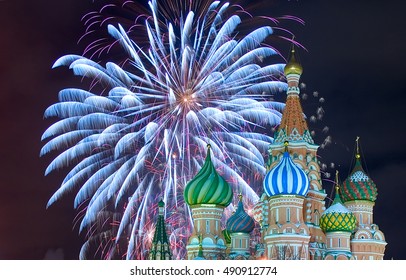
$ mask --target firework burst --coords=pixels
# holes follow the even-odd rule
[[[91,90],[69,88],[59,91],[59,102],[50,106],[45,112],[45,117],[55,117],[60,119],[44,132],[42,139],[47,141],[40,152],[42,156],[54,150],[59,153],[48,166],[46,174],[65,167],[70,169],[59,188],[49,200],[48,207],[69,192],[77,192],[73,206],[81,210],[77,219],[80,223],[80,231],[86,232],[87,241],[82,248],[80,258],[110,258],[145,259],[149,249],[158,201],[162,198],[167,206],[165,215],[175,258],[184,258],[187,238],[191,231],[191,214],[183,199],[183,187],[198,171],[204,161],[207,143],[210,142],[214,154],[213,161],[218,171],[233,187],[237,192],[241,191],[253,203],[258,199],[255,181],[265,175],[264,155],[273,139],[263,133],[266,129],[279,123],[284,104],[273,101],[272,96],[286,88],[282,75],[284,64],[266,64],[267,59],[274,56],[283,61],[276,50],[265,42],[275,31],[269,26],[262,26],[242,36],[238,36],[238,27],[243,18],[233,12],[236,7],[219,1],[205,1],[205,5],[183,5],[184,13],[167,14],[171,6],[161,7],[156,0],[149,2],[150,14],[141,16],[148,41],[141,44],[129,37],[140,24],[139,19],[130,32],[119,24],[107,24],[108,33],[127,55],[125,61],[100,63],[81,55],[66,55],[56,61],[54,67],[67,66],[77,75],[91,79]],[[94,43],[87,51],[99,44]]]

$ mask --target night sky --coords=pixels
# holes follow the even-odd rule
[[[296,23],[289,26],[298,41],[306,47],[308,51],[300,50],[300,59],[304,69],[301,81],[306,84],[306,92],[310,94],[316,91],[326,99],[324,124],[329,126],[333,143],[320,153],[322,162],[334,162],[342,181],[349,174],[353,160],[355,137],[360,135],[362,152],[367,172],[377,185],[379,194],[374,210],[374,219],[384,233],[387,241],[385,259],[406,259],[406,243],[402,239],[406,237],[405,200],[406,153],[404,116],[406,95],[405,72],[406,59],[405,20],[406,2],[402,0],[390,1],[309,1],[281,1],[260,1],[252,6],[254,12],[276,16],[287,14],[297,16],[307,23],[303,26]],[[74,224],[73,193],[46,210],[46,203],[59,186],[64,176],[64,172],[55,172],[44,178],[44,170],[52,157],[39,158],[39,152],[43,144],[40,140],[42,134],[53,121],[42,119],[46,108],[57,101],[57,92],[66,87],[81,86],[68,69],[50,69],[56,59],[65,54],[81,54],[85,45],[76,43],[85,30],[80,17],[93,9],[91,0],[54,1],[50,0],[0,0],[0,130],[1,134],[0,141],[0,259],[32,259],[55,258],[77,259],[82,241]],[[325,188],[329,191],[332,184],[326,184]]]

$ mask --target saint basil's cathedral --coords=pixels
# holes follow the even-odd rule
[[[193,221],[193,231],[188,240],[186,259],[232,259],[253,260],[257,259],[282,260],[286,259],[307,260],[383,260],[386,243],[384,234],[373,221],[373,209],[377,196],[377,187],[363,169],[357,140],[355,164],[352,171],[340,186],[337,171],[335,181],[335,197],[331,206],[326,209],[325,205],[326,193],[323,189],[317,153],[318,146],[314,142],[308,128],[301,105],[299,95],[299,80],[304,68],[296,61],[294,48],[284,70],[288,85],[286,103],[279,128],[274,137],[274,142],[270,145],[267,172],[263,181],[263,193],[253,210],[252,218],[245,210],[241,193],[236,210],[226,222],[224,230],[221,222],[224,210],[231,202],[234,195],[230,186],[217,172],[212,162],[210,145],[207,145],[207,154],[204,164],[199,172],[186,186],[184,190],[185,201],[191,209]],[[159,214],[149,256],[151,260],[173,259],[164,221],[164,204],[161,200],[159,204]],[[260,228],[260,238],[254,248],[251,248],[251,236],[257,222]]]

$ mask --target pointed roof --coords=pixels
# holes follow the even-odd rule
[[[149,253],[149,260],[161,260],[172,259],[172,253],[171,253],[169,241],[166,230],[166,226],[164,218],[164,211],[165,203],[161,200],[158,204],[159,210],[158,219],[155,228],[154,236],[152,242],[151,249]]]
[[[286,141],[305,141],[311,144],[315,144],[309,132],[308,126],[304,115],[299,96],[300,91],[299,86],[299,79],[303,69],[301,65],[297,61],[295,57],[295,51],[293,47],[289,62],[285,67],[284,72],[288,82],[287,98],[285,103],[285,107],[282,115],[282,119],[275,137],[275,143],[283,143]],[[297,75],[290,75],[295,74]]]
[[[283,112],[281,122],[277,134],[275,141],[276,142],[282,143],[286,141],[298,141],[302,140],[313,144],[314,142],[309,132],[308,126],[305,118],[299,97],[292,95],[288,95]]]

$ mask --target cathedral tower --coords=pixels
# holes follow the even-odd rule
[[[326,234],[326,247],[327,247],[324,259],[329,260],[348,260],[353,258],[350,246],[350,241],[351,235],[355,227],[356,220],[354,214],[344,206],[339,196],[339,192],[338,171],[336,171],[335,192],[335,198],[332,204],[322,215],[320,219],[320,225],[322,229]]]
[[[265,258],[270,259],[309,259],[309,246],[310,234],[309,229],[303,218],[303,208],[305,197],[309,190],[309,180],[306,174],[300,166],[294,163],[288,151],[288,143],[286,140],[285,145],[285,151],[279,163],[272,168],[266,175],[263,183],[265,192],[269,198],[269,212],[267,213],[269,224],[264,236],[265,250]]]
[[[170,248],[170,246],[167,235],[164,217],[164,213],[165,203],[161,200],[158,204],[159,212],[154,235],[150,252],[149,253],[149,260],[172,260],[172,254]]]
[[[314,142],[309,131],[302,108],[299,95],[300,93],[299,82],[303,69],[296,57],[295,49],[292,47],[291,56],[284,69],[284,73],[288,84],[286,104],[283,113],[281,123],[275,135],[274,143],[270,145],[269,151],[268,170],[277,165],[283,156],[284,148],[284,142],[289,140],[289,150],[294,162],[300,166],[306,173],[310,183],[310,188],[306,196],[303,209],[304,219],[310,231],[310,259],[316,259],[320,258],[325,247],[325,236],[319,225],[319,221],[320,215],[325,211],[325,204],[324,200],[326,196],[325,190],[322,187],[319,164],[317,157],[317,152],[318,146]]]
[[[226,242],[221,227],[221,221],[224,210],[232,201],[232,190],[228,183],[217,173],[211,160],[210,145],[207,145],[207,154],[204,164],[198,174],[185,186],[184,195],[185,202],[191,207],[193,222],[193,232],[189,239],[187,247],[187,259],[194,259],[199,253],[199,248],[202,252],[204,258],[209,260],[216,259],[221,259],[225,258]]]
[[[230,250],[229,259],[251,259],[250,248],[250,232],[254,229],[255,223],[252,217],[251,217],[245,212],[244,207],[242,200],[242,194],[239,195],[239,200],[236,212],[229,218],[226,224],[227,231],[230,232],[231,242],[231,246]]]
[[[351,210],[357,219],[355,233],[351,242],[351,246],[355,259],[383,259],[386,243],[385,238],[383,233],[373,221],[373,209],[377,196],[377,188],[374,182],[371,180],[362,167],[361,161],[361,157],[359,149],[359,137],[356,138],[356,147],[355,164],[353,169],[348,178],[344,181],[340,195],[347,208]]]

